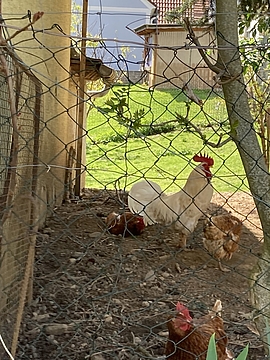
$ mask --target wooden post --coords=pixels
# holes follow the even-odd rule
[[[156,85],[157,73],[157,62],[158,52],[159,50],[155,47],[153,47],[152,50],[153,54],[152,55],[152,62],[151,73],[152,73],[150,77],[150,87],[152,87]],[[158,43],[158,36],[156,30],[153,37],[154,38],[154,42],[153,40],[154,45],[157,45]]]
[[[83,149],[83,135],[85,111],[85,100],[84,102],[85,94],[85,79],[86,57],[86,44],[87,26],[88,4],[88,0],[83,0],[82,28],[81,54],[80,59],[80,66],[79,89],[79,107],[78,122],[77,127],[78,125],[77,138],[77,153],[76,170],[75,193],[76,196],[80,196],[81,188],[81,175],[82,155]]]

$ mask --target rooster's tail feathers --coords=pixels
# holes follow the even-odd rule
[[[131,212],[135,214],[141,215],[144,219],[145,225],[151,225],[155,223],[155,221],[152,217],[150,208],[153,201],[159,197],[162,191],[159,185],[154,182],[150,181],[141,181],[134,184],[129,192],[128,199],[128,206]]]

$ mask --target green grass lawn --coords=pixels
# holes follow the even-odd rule
[[[192,161],[193,154],[201,151],[206,152],[214,158],[215,164],[212,170],[214,175],[213,186],[218,191],[225,191],[248,190],[247,183],[242,164],[235,145],[232,141],[220,148],[214,148],[204,145],[202,138],[191,129],[188,131],[185,125],[173,121],[171,129],[163,124],[176,119],[175,112],[186,118],[187,113],[186,98],[179,90],[157,90],[150,92],[147,87],[140,86],[126,87],[128,103],[123,112],[123,118],[131,119],[136,111],[144,109],[144,113],[140,121],[141,126],[135,130],[127,123],[121,124],[117,118],[116,113],[103,111],[108,107],[105,103],[110,98],[117,99],[118,91],[116,86],[105,98],[98,99],[88,117],[87,132],[87,166],[86,187],[113,189],[117,180],[120,187],[129,189],[133,183],[143,178],[151,179],[159,183],[161,187],[169,192],[178,190],[183,185],[192,169],[197,164]],[[229,129],[224,100],[219,94],[210,94],[206,91],[196,91],[197,96],[205,102],[202,108],[194,103],[190,105],[188,120],[197,126],[211,142],[216,143],[223,132],[225,140]],[[148,131],[156,131],[158,123],[165,132],[152,135],[144,135]]]

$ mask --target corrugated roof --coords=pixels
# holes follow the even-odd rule
[[[96,81],[102,79],[104,82],[113,84],[117,76],[116,71],[108,66],[104,65],[102,60],[94,58],[86,57],[85,74],[85,80],[90,81]],[[71,74],[79,76],[80,70],[80,54],[71,46],[70,60]]]
[[[157,8],[159,13],[158,18],[158,23],[169,23],[169,22],[165,20],[165,14],[169,11],[173,10],[182,6],[183,0],[151,0],[151,3],[154,4]],[[185,15],[189,17],[191,21],[197,21],[205,17],[205,12],[208,7],[209,7],[208,2],[209,1],[199,0],[194,3],[188,10]]]

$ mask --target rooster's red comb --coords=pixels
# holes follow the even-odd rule
[[[200,154],[196,154],[193,158],[194,161],[197,162],[203,162],[208,164],[208,166],[213,166],[214,162],[213,158],[212,158],[206,154],[203,155],[201,152]]]

